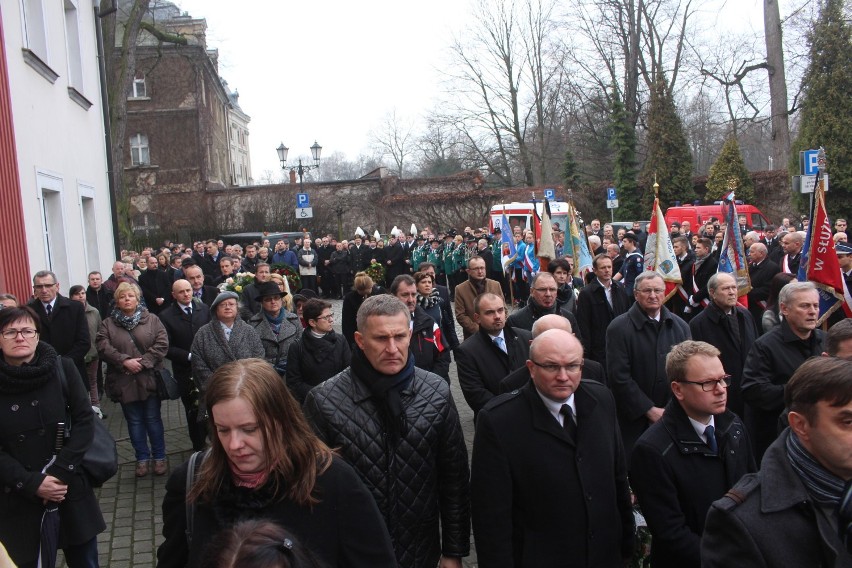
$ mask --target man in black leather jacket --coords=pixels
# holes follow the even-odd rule
[[[304,408],[306,416],[319,436],[331,447],[339,448],[341,454],[356,470],[376,500],[391,535],[399,566],[406,568],[433,568],[440,562],[440,568],[461,568],[461,558],[469,553],[470,522],[468,457],[457,412],[447,382],[436,375],[415,367],[410,350],[410,316],[407,306],[395,296],[382,294],[367,298],[358,311],[354,353],[350,367],[309,391]]]

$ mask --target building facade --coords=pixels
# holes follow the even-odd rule
[[[86,284],[88,271],[109,268],[115,256],[104,125],[94,0],[3,0],[0,4],[0,26],[2,30],[2,59],[0,65],[0,139],[0,240],[11,254],[0,255],[0,287],[25,301],[31,293],[31,276],[39,270],[49,269],[56,273],[63,295],[72,284]]]
[[[172,3],[162,3],[157,6],[154,15],[155,25],[165,33],[185,38],[186,45],[164,43],[146,31],[139,32],[136,73],[131,90],[128,94],[126,151],[124,157],[124,179],[130,193],[134,227],[138,235],[149,236],[158,233],[160,227],[185,227],[193,215],[188,215],[187,204],[204,202],[206,194],[249,183],[251,178],[248,129],[249,117],[238,105],[238,94],[230,91],[218,74],[218,52],[206,46],[206,21],[183,14]]]

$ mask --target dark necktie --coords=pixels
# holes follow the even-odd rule
[[[574,414],[572,408],[567,404],[563,404],[560,409],[560,413],[563,417],[563,429],[572,441],[576,442],[577,425],[574,418]]]
[[[188,306],[184,308],[184,309],[187,315],[191,317],[192,313],[192,310],[190,306]]]
[[[718,453],[718,447],[715,435],[715,430],[712,425],[708,425],[705,429],[704,433],[707,439],[706,443],[712,452]]]
[[[45,304],[46,315],[47,313],[48,318],[51,317],[52,311],[52,306],[51,304],[47,304],[46,306]]]
[[[201,298],[203,293],[203,289],[199,289],[199,290],[193,293],[193,296],[197,298]]]

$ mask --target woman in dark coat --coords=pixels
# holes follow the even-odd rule
[[[92,442],[94,416],[87,393],[74,363],[59,356],[49,344],[39,341],[39,318],[29,307],[0,310],[0,488],[0,539],[18,567],[34,567],[38,559],[41,521],[47,503],[58,503],[59,525],[59,547],[63,549],[69,567],[98,566],[97,537],[105,528],[105,523],[91,486],[80,465],[85,452]],[[58,430],[67,422],[74,426],[57,454],[54,447]]]
[[[342,314],[342,331],[343,335],[347,340],[350,346],[354,345],[354,333],[357,329],[356,317],[358,310],[365,299],[373,295],[385,293],[385,290],[375,284],[371,277],[364,272],[359,272],[355,276],[352,290],[345,295],[343,299]]]
[[[299,404],[303,404],[309,390],[318,384],[338,373],[350,365],[351,351],[348,343],[344,337],[333,330],[333,322],[332,305],[328,302],[317,299],[310,299],[303,305],[303,316],[309,327],[302,334],[299,340],[291,344],[289,349],[286,379],[287,385]]]
[[[264,348],[265,358],[283,378],[287,370],[289,348],[298,339],[302,332],[302,328],[297,315],[287,310],[283,305],[284,298],[288,294],[282,291],[275,282],[265,282],[258,285],[256,300],[261,307],[259,311],[249,319],[248,323],[255,329],[260,338]]]
[[[201,567],[205,546],[216,541],[221,532],[246,519],[263,518],[281,525],[326,566],[371,568],[397,566],[389,535],[374,500],[354,470],[319,440],[308,425],[295,400],[272,367],[261,359],[245,359],[226,364],[218,369],[208,384],[206,403],[210,411],[211,448],[201,456],[201,464],[187,495],[188,464],[178,468],[169,480],[163,504],[163,543],[158,550],[158,568]],[[192,529],[187,536],[187,501],[191,506]]]

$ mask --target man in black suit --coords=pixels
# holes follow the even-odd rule
[[[758,337],[757,326],[750,312],[738,304],[738,293],[737,280],[730,274],[721,272],[712,275],[708,283],[710,302],[709,306],[688,323],[693,340],[705,342],[717,348],[721,353],[720,359],[726,373],[731,376],[731,382],[727,390],[727,408],[739,416],[744,417],[744,405],[741,393],[742,375],[745,361],[751,346]]]
[[[767,247],[767,254],[768,258],[780,266],[780,262],[784,253],[781,247],[780,237],[777,236],[776,225],[767,225],[764,229],[764,237],[758,241]]]
[[[801,254],[804,243],[804,238],[801,233],[797,232],[785,234],[781,239],[781,244],[784,254],[779,264],[783,272],[795,275],[797,275],[801,259]]]
[[[471,476],[471,509],[478,560],[482,566],[620,566],[632,555],[634,523],[624,454],[617,422],[614,399],[609,389],[597,382],[581,380],[583,356],[582,345],[573,335],[563,330],[553,329],[543,333],[533,341],[527,363],[532,382],[521,389],[492,399],[478,415],[473,450]]]
[[[88,286],[86,290],[86,298],[88,304],[96,308],[101,316],[102,320],[110,316],[110,305],[112,298],[107,292],[103,284],[103,277],[99,271],[93,271],[88,274]]]
[[[596,361],[605,367],[606,361],[606,330],[611,321],[616,317],[626,312],[630,305],[630,301],[623,285],[612,280],[613,272],[612,260],[606,255],[598,255],[593,262],[593,269],[595,277],[589,284],[581,289],[577,301],[577,311],[576,316],[586,359]]]
[[[493,254],[486,239],[482,238],[477,241],[477,255],[486,260],[486,278],[494,280],[498,280],[499,276],[494,274],[493,258]]]
[[[684,314],[675,314],[683,316],[686,319],[693,317],[708,305],[709,299],[707,288],[707,283],[710,277],[717,272],[718,264],[718,260],[711,254],[712,242],[709,238],[700,238],[695,247],[695,258],[693,262],[692,273],[692,287],[691,294]]]
[[[441,285],[437,283],[435,265],[429,262],[422,262],[417,266],[417,271],[428,274],[432,276],[433,285],[437,290],[442,301],[441,306],[441,327],[442,335],[453,353],[460,344],[455,325],[453,304],[450,298],[449,289],[445,286]]]
[[[174,375],[180,387],[181,399],[185,409],[189,434],[194,450],[199,451],[203,449],[206,435],[206,424],[197,422],[197,403],[198,393],[194,388],[191,375],[191,344],[200,327],[209,322],[210,314],[208,306],[198,299],[193,297],[193,291],[190,283],[186,280],[181,279],[174,282],[171,293],[175,302],[163,310],[159,316],[167,332],[169,339],[169,347],[166,357],[171,361]]]
[[[749,249],[749,272],[752,289],[748,294],[748,308],[756,323],[760,323],[765,310],[771,281],[780,271],[779,265],[768,258],[768,250],[765,244],[759,242],[751,245]],[[760,334],[761,325],[757,325]]]
[[[193,297],[197,298],[209,307],[215,299],[219,292],[218,288],[204,284],[205,276],[201,268],[197,265],[192,265],[184,269],[184,277],[191,285],[193,292]]]
[[[165,308],[171,304],[171,283],[167,273],[158,269],[158,262],[156,257],[150,256],[146,261],[146,270],[139,276],[139,282],[149,313],[158,314]]]
[[[206,242],[205,247],[206,253],[198,264],[202,269],[203,272],[211,281],[221,275],[219,261],[223,253],[219,251],[218,242],[215,240],[211,239]]]
[[[55,274],[51,271],[43,270],[35,274],[33,280],[34,298],[27,305],[35,311],[40,321],[40,340],[50,344],[61,355],[73,360],[79,371],[87,393],[89,388],[84,359],[91,346],[91,342],[85,310],[82,303],[73,301],[58,294],[59,284]]]
[[[475,298],[473,319],[479,326],[479,330],[463,342],[456,351],[456,359],[459,381],[465,400],[476,415],[487,402],[500,393],[500,381],[513,371],[525,365],[529,352],[531,333],[525,330],[506,326],[506,306],[502,296],[492,293],[486,293]]]
[[[561,329],[573,334],[571,323],[565,318],[557,314],[544,315],[534,323],[532,329],[533,340],[546,331],[553,329]],[[522,388],[530,381],[531,376],[528,368],[524,365],[512,372],[500,381],[500,394]],[[607,384],[602,364],[588,358],[583,358],[583,364],[582,377]]]

